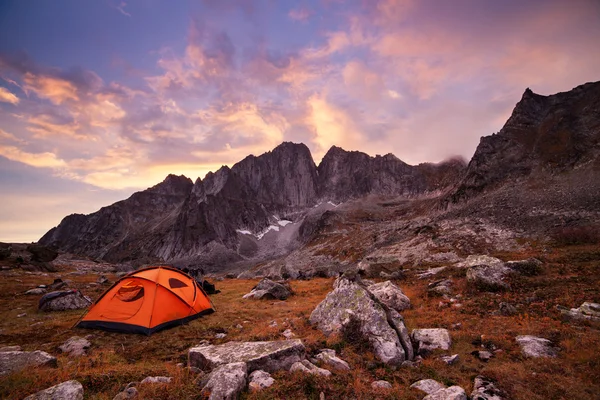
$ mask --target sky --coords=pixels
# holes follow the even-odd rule
[[[527,86],[539,94],[554,94],[600,78],[600,2],[596,0],[356,0],[197,0],[191,1],[130,0],[3,0],[0,4],[0,241],[34,242],[69,213],[89,213],[162,181],[170,173],[196,178],[252,155],[262,154],[284,141],[303,142],[309,147],[317,164],[332,145],[373,155],[392,153],[407,163],[438,162],[453,156],[471,157],[481,137],[499,131]]]

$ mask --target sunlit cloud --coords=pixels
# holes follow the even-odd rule
[[[289,18],[290,18],[295,21],[306,22],[313,14],[313,12],[307,8],[301,7],[302,8],[298,8],[290,10],[288,14]]]
[[[4,102],[16,105],[20,102],[19,98],[7,89],[3,87],[0,87],[0,102]]]
[[[54,154],[50,152],[34,153],[25,152],[14,146],[4,146],[0,145],[0,155],[10,160],[20,162],[34,167],[47,168],[57,168],[67,166],[64,160],[60,159]]]

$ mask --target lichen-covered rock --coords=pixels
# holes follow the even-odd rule
[[[558,350],[552,346],[552,342],[550,340],[530,335],[522,335],[516,337],[516,340],[520,346],[522,354],[526,357],[531,358],[537,358],[541,357],[550,358],[556,357],[558,353]]]
[[[243,296],[243,298],[266,299],[275,299],[284,300],[288,298],[292,293],[291,289],[288,284],[273,281],[267,278],[264,278],[253,288],[251,292]]]
[[[535,258],[530,258],[523,260],[509,261],[505,263],[506,267],[522,275],[528,276],[532,276],[539,275],[542,269],[541,267],[543,263],[539,260]]]
[[[75,380],[70,380],[51,387],[26,397],[24,400],[82,400],[84,393],[83,387],[81,383]]]
[[[243,362],[237,362],[219,366],[209,374],[201,380],[202,389],[201,394],[202,398],[208,398],[208,400],[233,400],[238,399],[240,392],[246,387],[247,369],[247,365]]]
[[[432,394],[442,389],[446,389],[446,386],[432,379],[423,379],[412,384],[410,387],[420,390],[428,394]]]
[[[494,382],[482,376],[477,376],[474,381],[474,388],[471,394],[471,400],[506,400],[507,398],[506,394],[495,386]]]
[[[28,352],[24,351],[12,351],[0,352],[0,376],[33,367],[50,367],[57,368],[57,359],[46,352],[37,350],[39,351]]]
[[[172,377],[160,376],[148,376],[141,381],[140,384],[164,384],[171,383],[171,382],[173,378]]]
[[[389,307],[398,311],[402,311],[410,308],[411,306],[410,300],[397,285],[388,280],[384,282],[378,283],[368,286],[368,290],[375,295],[377,299]]]
[[[380,381],[375,381],[371,383],[371,387],[374,389],[391,389],[392,387],[392,386],[389,382],[382,380],[378,380]]]
[[[451,345],[451,339],[449,333],[446,329],[436,328],[432,329],[415,329],[412,333],[412,342],[415,344],[417,353],[421,355],[426,355],[436,349],[448,350]]]
[[[559,306],[557,306],[558,309],[565,318],[576,320],[587,320],[591,321],[600,322],[600,304],[596,303],[589,302],[585,302],[578,308],[572,308],[570,309]]]
[[[257,370],[252,372],[249,376],[249,387],[250,391],[256,391],[264,389],[272,386],[275,381],[268,372],[261,370]]]
[[[48,291],[44,288],[33,288],[35,289],[31,289],[25,292],[26,295],[42,295],[46,293]]]
[[[38,307],[41,311],[62,311],[86,308],[92,304],[91,300],[85,296],[80,292],[76,290],[69,290],[67,291],[57,291],[48,293],[40,299]]]
[[[453,281],[449,279],[440,280],[433,282],[428,285],[428,294],[434,296],[438,296],[451,295],[452,291]]]
[[[128,387],[123,391],[117,394],[113,399],[114,400],[129,400],[137,398],[138,394],[138,390],[134,387]]]
[[[329,349],[323,349],[318,355],[317,353],[316,359],[322,362],[326,365],[331,367],[334,369],[342,371],[346,370],[350,370],[349,364],[345,361],[336,356],[335,350]]]
[[[460,357],[459,358],[459,354],[455,354],[451,356],[442,356],[440,359],[445,363],[448,365],[452,365],[459,361]]]
[[[487,264],[474,265],[469,267],[466,274],[467,284],[473,286],[479,290],[486,291],[496,291],[505,290],[509,288],[508,284],[505,280],[512,270],[504,265],[499,259],[493,259],[499,262],[490,262]],[[492,259],[492,257],[482,256]]]
[[[323,376],[327,377],[331,376],[331,372],[325,369],[320,368],[311,363],[307,360],[302,360],[302,361],[294,363],[291,367],[289,371],[290,373],[296,372],[300,372],[310,374]]]
[[[407,353],[400,340],[397,330],[389,323],[388,314],[395,311],[390,309],[382,303],[364,287],[360,283],[360,279],[357,275],[353,277],[343,276],[335,281],[333,291],[315,308],[310,317],[310,322],[327,335],[341,332],[345,326],[356,323],[360,333],[371,345],[375,354],[382,362],[393,365],[399,365],[408,358]],[[395,324],[403,325],[402,319],[396,319]]]
[[[287,370],[296,362],[303,360],[305,357],[305,348],[301,340],[297,339],[288,340],[264,342],[230,342],[219,345],[204,345],[192,348],[188,351],[188,366],[195,367],[204,370],[210,370],[218,366],[231,363],[246,362],[249,372],[261,369],[271,373],[280,370]]]
[[[429,269],[421,272],[417,274],[418,279],[426,279],[432,277],[445,270],[447,268],[443,266],[442,267],[432,268]]]
[[[424,397],[423,400],[469,400],[463,388],[456,386],[452,386],[447,388],[439,390],[435,392]]]
[[[76,336],[70,338],[62,345],[58,348],[64,353],[66,353],[70,356],[82,356],[86,354],[88,349],[91,347],[91,343],[87,339]]]

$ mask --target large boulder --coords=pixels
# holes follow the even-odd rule
[[[428,294],[434,296],[448,296],[452,294],[453,281],[449,279],[440,280],[430,283],[427,290]]]
[[[66,353],[70,356],[81,356],[86,355],[87,351],[91,346],[91,343],[87,339],[76,336],[70,338],[62,345],[58,348],[64,353]]]
[[[389,307],[398,311],[402,311],[410,308],[411,306],[410,300],[397,285],[388,280],[384,282],[373,284],[368,286],[368,290],[375,295],[377,299]]]
[[[82,400],[84,393],[83,387],[81,383],[75,380],[70,380],[51,387],[26,397],[24,400]]]
[[[334,284],[334,290],[315,308],[310,317],[310,322],[327,335],[334,333],[340,333],[345,329],[352,327],[357,330],[360,335],[369,342],[375,354],[382,362],[393,365],[399,365],[404,361],[411,358],[412,352],[412,345],[402,318],[395,310],[389,308],[381,302],[363,286],[359,276],[344,275],[336,280]]]
[[[380,278],[384,273],[384,276],[394,274],[400,276],[402,275],[401,268],[402,270],[402,265],[396,256],[369,256],[359,262],[357,266],[357,271],[362,275],[369,278]]]
[[[467,259],[467,265],[468,267],[466,275],[467,283],[481,291],[496,291],[505,290],[509,288],[508,284],[505,280],[512,270],[505,265],[502,261],[496,258],[487,256],[476,256],[469,261],[469,258],[474,256],[470,256]]]
[[[499,267],[504,266],[504,262],[497,258],[485,255],[469,255],[463,262],[458,264],[457,266],[462,267],[469,268],[474,266],[485,265],[495,267]]]
[[[436,349],[448,350],[451,345],[451,339],[449,333],[446,329],[437,328],[433,329],[415,329],[412,333],[412,340],[416,347],[417,353],[421,355],[426,355]]]
[[[528,276],[532,276],[539,275],[542,270],[542,262],[535,258],[528,258],[530,259],[521,260],[509,261],[505,263],[505,266],[518,273],[522,275]]]
[[[585,302],[578,308],[572,308],[570,309],[558,306],[558,308],[562,315],[570,319],[579,320],[586,320],[600,322],[600,303]]]
[[[242,362],[238,362],[222,365],[217,368],[201,380],[200,385],[202,386],[201,397],[210,400],[233,400],[238,399],[240,392],[246,387],[247,372],[248,372],[246,363]]]
[[[447,388],[441,389],[435,392],[424,397],[423,400],[469,400],[463,388],[456,386],[452,386]]]
[[[243,362],[247,364],[249,372],[261,369],[271,373],[280,370],[287,370],[296,362],[303,360],[305,357],[305,348],[301,340],[297,339],[290,340],[263,342],[230,342],[219,345],[207,345],[191,348],[188,353],[188,366],[195,367],[207,371],[225,364]]]
[[[57,359],[49,354],[39,350],[31,352],[23,351],[12,351],[0,352],[0,376],[19,371],[27,368],[38,367],[50,367],[57,368]]]
[[[507,398],[506,394],[501,390],[495,386],[494,382],[482,376],[477,376],[474,381],[474,386],[473,390],[471,394],[471,400],[506,400]]]
[[[521,351],[524,356],[528,358],[538,358],[540,357],[549,358],[557,357],[558,351],[556,348],[552,346],[552,342],[550,340],[530,335],[522,335],[515,338],[517,342],[521,348]]]
[[[80,292],[76,290],[69,290],[65,291],[59,291],[51,292],[45,295],[39,300],[39,304],[38,306],[41,311],[60,311],[80,309],[86,308],[92,304],[91,300],[85,296]]]
[[[264,278],[253,288],[251,292],[243,296],[243,298],[266,299],[275,299],[284,300],[288,298],[292,293],[291,289],[287,283],[275,282],[267,278]]]

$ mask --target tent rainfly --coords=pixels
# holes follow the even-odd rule
[[[139,333],[149,335],[160,330],[183,324],[204,315],[209,314],[215,311],[210,299],[193,278],[179,270],[164,266],[154,266],[132,272],[123,277],[99,297],[87,313],[76,326],[81,328],[100,329],[108,331],[128,333]]]

